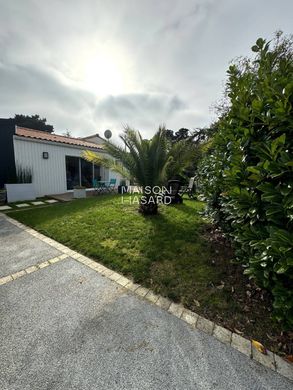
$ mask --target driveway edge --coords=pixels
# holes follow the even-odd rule
[[[124,276],[81,254],[21,223],[2,213],[0,213],[5,218],[13,224],[63,253],[64,254],[26,269],[4,277],[0,279],[0,286],[25,275],[36,271],[56,262],[64,259],[70,257],[94,270],[103,276],[125,288],[145,300],[159,307],[187,323],[193,328],[204,332],[214,337],[221,342],[232,347],[262,365],[276,372],[290,380],[293,381],[293,365],[272,352],[267,350],[267,354],[263,354],[254,347],[251,341],[225,328],[220,326],[190,310],[185,308],[180,304],[173,303],[168,299],[162,296],[156,294],[152,291],[132,281]]]

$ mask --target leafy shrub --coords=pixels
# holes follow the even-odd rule
[[[242,262],[245,268],[245,273],[256,279],[257,283],[272,292],[275,318],[283,321],[285,326],[293,328],[293,231],[293,115],[292,109],[293,93],[293,59],[292,41],[277,33],[274,44],[260,38],[252,48],[256,56],[252,59],[242,59],[229,67],[226,91],[229,104],[218,121],[216,133],[213,138],[207,155],[201,162],[199,170],[200,178],[200,188],[208,204],[209,213],[221,226],[234,243],[237,259]]]

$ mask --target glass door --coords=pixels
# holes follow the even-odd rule
[[[77,157],[66,156],[66,174],[67,186],[67,190],[71,190],[75,186],[81,185],[80,184],[80,175],[79,158]]]
[[[89,188],[93,187],[93,163],[87,161],[83,159],[80,159],[81,165],[81,185],[87,188]]]
[[[69,156],[65,156],[66,164],[66,170],[67,190],[72,190],[76,186],[83,186],[87,188],[93,188],[93,179],[101,180],[101,171],[100,166],[96,165],[81,158],[77,157]]]

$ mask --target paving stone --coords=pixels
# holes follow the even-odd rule
[[[180,318],[182,314],[183,310],[184,309],[182,305],[174,303],[171,303],[170,307],[169,307],[168,311],[174,315]]]
[[[104,267],[104,268],[100,273],[105,276],[108,277],[113,273],[113,271],[109,269]]]
[[[106,268],[100,264],[95,262],[93,263],[95,264],[89,264],[89,267],[100,273],[102,273],[102,272],[107,270],[107,268]]]
[[[274,370],[275,370],[275,364],[274,355],[271,351],[267,351],[267,354],[264,354],[259,351],[252,345],[252,355],[253,359],[266,366]]]
[[[43,240],[42,241],[49,244],[51,240],[49,239],[51,238],[45,237],[41,239]]]
[[[13,280],[11,276],[9,275],[7,276],[6,276],[2,278],[0,278],[0,285],[2,285],[8,282]]]
[[[90,268],[101,273],[102,273],[103,270],[101,269],[97,263],[91,260],[90,259],[90,263],[89,261],[86,265]]]
[[[33,202],[29,202],[33,205],[41,205],[46,204],[42,201],[37,201]]]
[[[156,305],[157,305],[163,309],[166,310],[168,310],[171,304],[171,301],[169,299],[162,297],[160,297],[156,303]]]
[[[29,228],[25,229],[26,232],[32,235],[36,234],[35,233],[35,230],[31,228]]]
[[[120,284],[121,286],[125,286],[129,283],[129,279],[128,279],[125,277],[121,276],[120,278],[116,280],[116,283]]]
[[[151,291],[150,291],[146,294],[145,298],[149,301],[153,303],[156,303],[159,298],[159,295],[156,294]]]
[[[88,265],[91,264],[91,260],[85,256],[82,255],[78,260],[84,264]]]
[[[131,281],[129,281],[129,282],[125,287],[131,291],[133,291],[133,292],[139,288],[140,286],[141,288],[140,284],[135,283]]]
[[[69,255],[72,253],[70,252],[74,253],[74,251],[71,251],[73,250],[67,247],[64,247],[62,250],[63,252]]]
[[[63,251],[64,247],[65,249],[64,245],[60,244],[61,243],[57,243],[53,246],[55,246],[55,248],[61,251]]]
[[[47,242],[49,245],[54,247],[55,243],[55,241],[50,238],[47,240]]]
[[[250,340],[248,340],[235,333],[232,333],[231,344],[234,348],[248,356],[251,357],[251,344]]]
[[[56,258],[53,258],[49,260],[48,260],[50,264],[52,264],[56,263],[61,260],[59,257],[54,257]]]
[[[182,313],[181,317],[184,321],[193,326],[195,326],[199,316],[195,313],[187,309],[184,309]]]
[[[4,211],[6,210],[13,209],[9,206],[0,206],[0,211]]]
[[[218,339],[220,341],[226,344],[230,344],[231,343],[232,333],[231,331],[218,325],[215,325],[213,332],[214,337]]]
[[[135,290],[135,294],[136,294],[142,297],[145,297],[149,291],[150,290],[141,286],[139,288]]]
[[[69,250],[71,251],[66,251],[65,253],[70,256],[76,255],[74,254],[77,253],[73,250]]]
[[[274,356],[276,364],[276,369],[278,373],[293,381],[293,363],[290,363],[286,361],[279,356],[275,354]]]
[[[59,256],[58,256],[60,260],[62,260],[68,257],[68,255],[67,254],[63,254]]]
[[[197,321],[196,328],[208,334],[212,334],[214,326],[214,323],[211,321],[201,316],[199,316]]]
[[[37,266],[41,269],[44,268],[48,266],[49,266],[50,263],[47,261],[41,263]]]
[[[71,254],[71,257],[78,260],[82,255],[76,252],[73,254]]]
[[[45,200],[45,202],[51,204],[59,202],[58,201],[54,199],[48,199],[50,200]]]
[[[109,279],[115,281],[117,281],[121,276],[121,275],[115,272],[113,272],[110,276],[109,274]]]
[[[22,276],[26,275],[26,272],[24,270],[20,270],[22,271],[19,271],[11,275],[14,280]]]
[[[22,204],[18,204],[15,206],[19,208],[31,206],[27,203],[23,203]]]
[[[32,266],[25,269],[25,270],[27,274],[34,272],[38,269],[36,266]]]

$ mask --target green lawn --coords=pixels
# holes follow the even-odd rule
[[[208,226],[199,213],[205,206],[200,202],[184,199],[184,205],[168,206],[160,206],[159,216],[145,217],[137,212],[137,205],[129,205],[127,196],[123,205],[118,195],[107,195],[64,203],[56,204],[43,208],[10,212],[9,215],[54,239],[132,278],[143,285],[208,317],[233,329],[239,329],[249,336],[253,336],[263,342],[267,341],[266,332],[273,333],[274,326],[271,322],[265,304],[256,304],[254,309],[249,306],[249,312],[243,312],[248,280],[243,277],[241,268],[231,264],[231,251],[221,242],[217,243],[210,240],[207,230]]]

